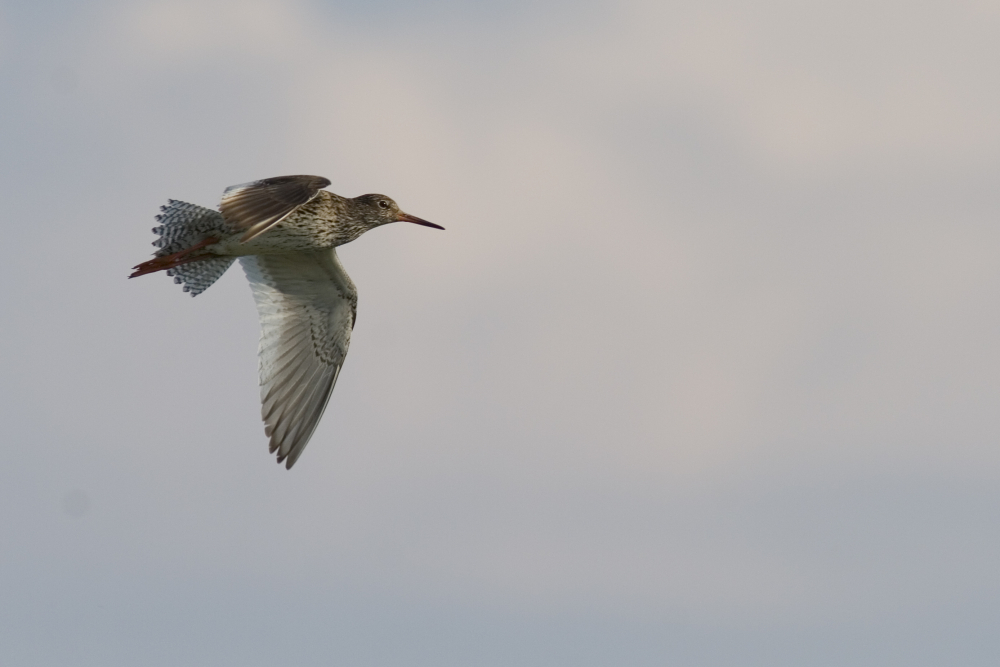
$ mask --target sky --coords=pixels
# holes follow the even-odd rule
[[[0,467],[0,664],[12,667],[228,665],[753,667],[995,665],[1000,658],[1000,309],[1000,123],[1000,3],[989,0],[762,2],[321,2],[317,0],[105,0],[35,2],[0,1],[0,281],[0,418],[6,455]],[[129,268],[151,256],[155,213],[170,198],[213,207],[226,186],[283,174],[325,175],[337,194],[385,193],[406,211],[447,227],[384,226],[337,250],[360,292],[351,349],[323,421],[295,468],[288,472],[269,455],[258,412],[256,310],[239,268],[194,300],[161,274],[128,281]]]

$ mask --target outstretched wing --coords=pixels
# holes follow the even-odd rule
[[[347,352],[356,315],[357,292],[333,249],[319,251],[239,257],[250,283],[261,321],[259,365],[262,412],[266,435],[270,437],[270,451],[290,469],[310,439],[326,407]]]
[[[288,216],[298,207],[312,200],[321,189],[330,185],[330,181],[324,177],[305,175],[296,175],[270,178],[228,187],[224,192],[220,205],[220,210],[227,223],[236,231],[246,231],[239,241],[246,242],[261,234]]]

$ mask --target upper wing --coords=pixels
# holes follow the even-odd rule
[[[321,189],[331,185],[329,180],[320,176],[297,175],[270,178],[257,181],[228,187],[224,192],[220,205],[220,210],[227,223],[236,231],[246,230],[240,241],[245,242],[259,235],[289,215],[298,207],[312,200]]]
[[[347,352],[356,315],[357,294],[353,283],[344,270],[334,249],[307,252],[239,257],[251,285],[261,321],[259,365],[262,412],[266,435],[270,437],[270,451],[290,469],[310,439],[325,409]]]

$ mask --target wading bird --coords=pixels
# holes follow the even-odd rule
[[[260,317],[259,376],[265,434],[270,438],[270,450],[290,470],[308,443],[326,407],[346,355],[356,316],[357,290],[337,257],[335,248],[356,239],[366,231],[388,223],[403,221],[439,229],[445,228],[403,212],[391,198],[373,193],[349,199],[324,190],[331,182],[324,177],[302,175],[270,178],[226,188],[218,211],[170,199],[157,217],[155,258],[135,266],[130,278],[164,270],[193,297],[205,291],[239,258],[249,280]]]

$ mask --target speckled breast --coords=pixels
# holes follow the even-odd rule
[[[284,220],[257,237],[245,243],[234,243],[230,240],[221,244],[221,254],[239,255],[270,254],[313,250],[337,246],[357,238],[358,234],[350,234],[349,225],[340,224],[344,217],[334,201],[320,193],[317,198],[301,207]]]

